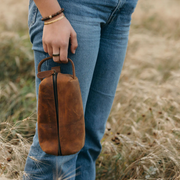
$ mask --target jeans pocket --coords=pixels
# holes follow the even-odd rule
[[[38,10],[38,9],[33,0],[29,0],[29,6],[28,21],[28,26],[29,28],[35,23]]]

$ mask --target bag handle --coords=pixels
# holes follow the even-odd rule
[[[41,67],[42,63],[50,59],[52,59],[51,55],[50,57],[45,58],[40,61],[38,65],[38,73],[41,72]],[[69,57],[68,59],[68,63],[70,61],[72,65],[73,75],[73,79],[76,77],[75,72],[75,67],[73,62]],[[60,63],[62,63],[61,61]],[[66,63],[65,62],[65,64],[66,64]]]

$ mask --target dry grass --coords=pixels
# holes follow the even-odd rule
[[[123,180],[128,179],[180,179],[180,111],[180,97],[179,93],[180,85],[180,67],[179,54],[180,42],[179,38],[180,34],[179,9],[180,2],[177,0],[161,0],[157,1],[147,0],[139,0],[138,6],[133,16],[126,59],[117,90],[112,110],[110,114],[105,135],[102,140],[103,150],[97,161],[97,180],[106,179],[113,180],[119,179]],[[0,154],[2,154],[0,161],[0,173],[10,177],[18,178],[22,176],[23,168],[29,147],[32,141],[32,134],[27,136],[31,139],[27,139],[22,130],[32,129],[32,125],[28,125],[36,122],[35,118],[30,116],[28,120],[12,122],[10,117],[8,121],[0,123]],[[9,15],[4,17],[4,21],[8,17],[9,24],[3,23],[3,29],[11,29],[15,20]],[[27,20],[23,20],[24,23],[18,25],[22,30]],[[17,13],[27,14],[23,9]],[[12,1],[8,0],[4,5],[8,5]],[[22,6],[28,5],[25,1]],[[15,86],[9,85],[11,89]],[[25,95],[31,92],[26,92]],[[12,12],[14,12],[12,5]]]
[[[0,26],[0,30],[8,30],[12,31],[12,29],[15,31],[19,30],[19,28],[23,29],[27,29],[27,24],[28,6],[28,0],[20,0],[16,1],[12,0],[6,0],[1,3],[0,10],[0,20],[1,18]]]
[[[35,118],[31,117],[31,116],[23,120],[17,122],[13,124],[9,122],[1,122],[0,125],[1,130],[0,133],[0,150],[1,154],[0,161],[0,165],[1,175],[5,174],[9,177],[13,177],[15,178],[22,177],[22,171],[24,167],[24,163],[27,157],[28,152],[32,141],[33,140],[28,138],[21,132],[26,129],[30,129],[29,124],[30,120],[31,121],[35,124]]]

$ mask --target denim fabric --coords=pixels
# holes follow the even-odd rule
[[[97,158],[101,151],[101,145],[100,141],[104,135],[106,123],[111,109],[124,61],[128,42],[129,30],[131,22],[131,16],[134,11],[138,0],[58,0],[62,8],[65,9],[64,13],[66,17],[70,22],[77,34],[78,46],[75,54],[72,54],[69,45],[68,52],[68,57],[72,59],[75,65],[76,75],[79,80],[83,103],[83,108],[85,117],[86,135],[85,146],[77,154],[66,156],[55,156],[44,153],[39,144],[38,138],[37,123],[36,124],[36,132],[26,161],[23,179],[26,180],[40,180],[51,180],[61,178],[61,179],[80,180],[95,180],[96,169],[95,164]],[[29,9],[29,17],[28,22],[30,38],[33,45],[35,66],[35,74],[36,76],[38,63],[44,58],[50,56],[44,52],[42,44],[43,23],[41,20],[42,16],[32,0],[30,0]],[[58,66],[60,65],[62,73],[67,73],[72,74],[72,70],[71,63],[65,64],[61,64],[55,63],[52,59],[45,62],[42,66],[42,70],[50,70],[52,66]],[[38,89],[40,80],[35,76],[37,104],[38,104]]]

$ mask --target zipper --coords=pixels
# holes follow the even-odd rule
[[[54,92],[55,106],[56,110],[57,124],[58,139],[58,155],[61,155],[60,141],[59,134],[59,121],[58,106],[58,102],[57,87],[57,72],[54,72],[53,77],[53,86]]]

